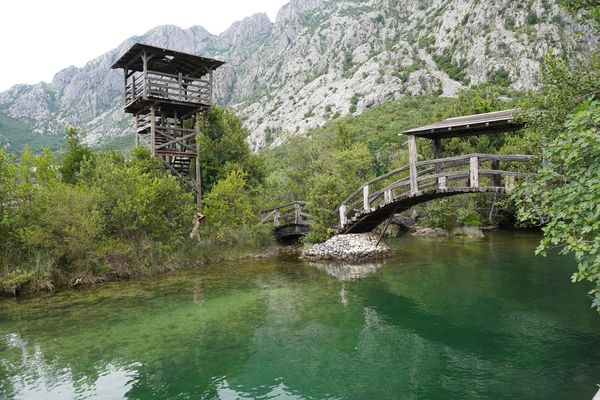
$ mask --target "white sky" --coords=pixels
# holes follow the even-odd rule
[[[158,25],[172,24],[185,28],[195,25],[201,25],[213,34],[219,34],[234,22],[257,12],[266,12],[273,22],[277,12],[289,0],[147,0],[137,1],[115,0],[4,0],[0,12],[0,58],[0,92],[17,83],[33,84],[42,81],[50,81],[56,72],[71,65],[81,67],[88,61],[117,46],[128,37],[142,34]]]

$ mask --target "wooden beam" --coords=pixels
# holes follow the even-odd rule
[[[156,110],[154,105],[152,105],[150,109],[151,123],[151,139],[150,143],[151,147],[151,153],[154,157],[156,154],[156,141],[155,143],[156,135]]]
[[[492,186],[502,187],[501,186],[501,176],[502,175],[496,174],[492,176]],[[498,160],[492,160],[491,163],[491,169],[494,170],[500,170],[500,161]]]
[[[136,113],[135,116],[135,147],[138,147],[140,143],[139,135],[138,131],[139,121],[139,113]]]
[[[434,158],[437,159],[442,159],[441,154],[442,150],[441,143],[441,139],[439,138],[435,138],[432,140],[433,146],[433,150]],[[441,171],[441,163],[437,162],[434,164],[435,168],[435,173],[440,173]]]

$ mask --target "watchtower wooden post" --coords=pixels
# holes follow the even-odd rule
[[[197,205],[201,206],[201,175],[199,159],[200,149],[196,139],[196,122],[200,114],[208,110],[212,105],[213,81],[213,72],[225,63],[221,61],[147,45],[136,43],[118,60],[112,65],[112,69],[124,69],[125,111],[135,116],[135,146],[146,145],[154,156],[160,158],[166,169],[179,178],[194,190],[197,200]]]

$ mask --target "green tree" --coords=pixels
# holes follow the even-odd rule
[[[77,182],[81,168],[82,163],[87,159],[91,159],[93,155],[91,148],[88,146],[83,144],[81,140],[84,134],[73,127],[66,127],[66,134],[67,146],[62,158],[60,169],[64,182],[73,184]]]
[[[246,179],[251,186],[258,186],[263,182],[265,175],[265,170],[261,159],[252,153],[247,141],[248,131],[243,125],[239,117],[229,110],[225,108],[214,106],[208,112],[204,113],[198,123],[198,140],[200,147],[200,160],[203,191],[208,193],[218,181],[225,178],[231,171],[241,169],[247,174]]]
[[[33,196],[32,203],[36,206],[28,212],[28,222],[26,226],[20,229],[21,240],[29,246],[29,250],[41,250],[46,252],[55,259],[58,267],[62,270],[73,272],[91,271],[98,272],[105,269],[107,249],[103,247],[103,220],[101,211],[99,206],[101,194],[98,190],[90,188],[83,190],[76,186],[58,182],[44,190],[36,191]]]
[[[574,282],[585,280],[593,282],[595,286],[590,293],[593,297],[592,305],[600,312],[600,114],[600,101],[585,101],[572,113],[568,115],[562,129],[548,139],[544,147],[546,161],[539,170],[533,181],[523,186],[516,192],[515,196],[522,220],[542,220],[548,223],[543,227],[544,237],[536,252],[543,254],[555,247],[559,247],[563,254],[573,254],[578,262],[578,271],[571,277]]]
[[[210,226],[211,230],[219,241],[236,240],[236,238],[242,228],[257,223],[257,210],[253,208],[252,192],[247,183],[247,174],[240,169],[232,169],[225,178],[215,184],[210,192],[204,197],[204,212],[207,222]]]

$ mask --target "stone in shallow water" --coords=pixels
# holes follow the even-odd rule
[[[377,246],[378,236],[371,233],[365,233],[363,234],[347,234],[334,236],[325,242],[311,246],[303,252],[301,258],[316,260],[332,260],[359,261],[386,257],[390,252],[390,248],[381,241]]]

